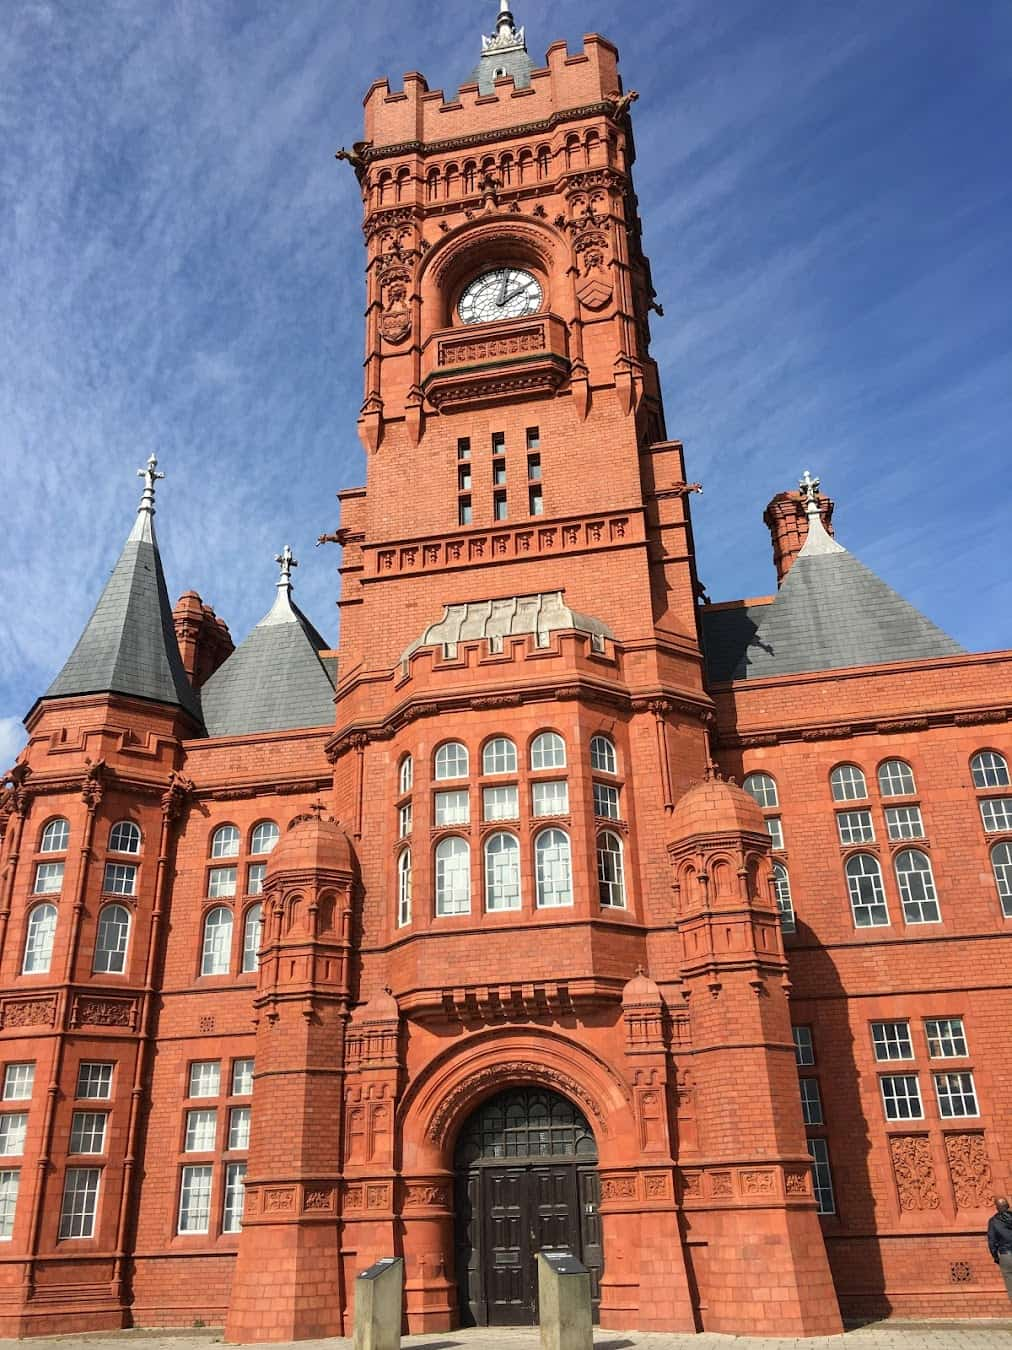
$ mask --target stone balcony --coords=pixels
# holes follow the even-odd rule
[[[554,314],[541,314],[521,319],[479,325],[466,329],[458,327],[433,332],[422,352],[422,391],[437,410],[497,400],[515,393],[553,393],[568,379],[570,368],[566,325]]]

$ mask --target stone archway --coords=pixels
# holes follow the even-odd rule
[[[462,1325],[534,1325],[537,1320],[537,1251],[566,1250],[580,1258],[591,1272],[595,1319],[599,1310],[603,1258],[597,1142],[587,1117],[573,1102],[555,1091],[537,1086],[513,1086],[487,1099],[462,1125],[454,1151],[455,1259]]]

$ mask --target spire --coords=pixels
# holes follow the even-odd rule
[[[472,82],[478,83],[481,95],[493,94],[495,90],[495,80],[508,76],[512,77],[516,88],[529,87],[531,72],[534,66],[527,52],[524,28],[516,25],[508,0],[498,0],[498,13],[493,34],[482,36],[482,54],[480,62],[471,75]]]
[[[198,723],[201,719],[198,700],[189,682],[181,660],[153,524],[156,482],[165,476],[157,470],[157,459],[152,453],[145,468],[137,471],[145,482],[137,516],[114,569],[75,648],[43,698],[69,697],[97,693],[115,693],[184,708]]]
[[[298,613],[292,601],[292,569],[299,565],[287,543],[280,554],[275,556],[275,562],[279,565],[280,575],[277,584],[277,594],[272,608],[257,627],[296,622]]]
[[[822,521],[819,502],[820,478],[811,476],[810,471],[806,469],[799,483],[802,503],[807,517],[808,529],[807,536],[798,556],[825,555],[847,551],[827,533]]]

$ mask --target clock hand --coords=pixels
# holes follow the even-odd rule
[[[506,303],[506,294],[510,279],[510,270],[504,269],[502,277],[502,283],[497,302],[498,306],[501,307]]]
[[[500,307],[503,307],[511,301],[525,294],[526,292],[526,287],[523,286],[511,292],[502,299],[500,303]]]

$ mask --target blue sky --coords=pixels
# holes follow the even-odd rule
[[[361,97],[372,78],[420,68],[435,89],[466,80],[497,8],[493,0],[378,0],[354,6],[332,0],[22,0],[6,8],[0,67],[0,495],[5,541],[0,567],[0,761],[9,762],[21,742],[20,718],[67,658],[129,529],[140,488],[133,472],[154,449],[167,476],[159,495],[159,534],[171,595],[196,587],[241,638],[271,605],[275,553],[288,540],[301,560],[296,595],[322,632],[336,641],[337,550],[311,547],[337,520],[334,492],[365,480],[354,420],[361,400],[362,249],[357,184],[332,153],[361,136]],[[553,40],[599,30],[619,44],[626,87],[636,87],[637,189],[664,319],[653,320],[654,351],[663,372],[669,434],[685,440],[690,475],[706,485],[692,504],[702,577],[714,600],[767,593],[774,583],[762,506],[810,466],[837,501],[837,534],[863,560],[972,650],[1012,647],[1008,457],[1012,404],[1012,191],[1007,145],[1012,109],[1012,7],[1004,0],[705,0],[516,2],[535,60]]]

